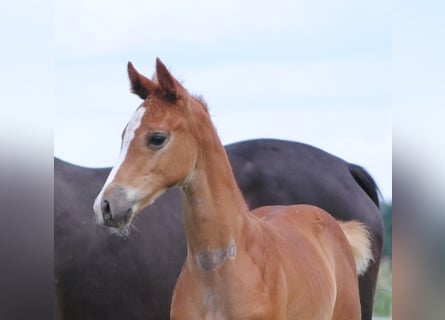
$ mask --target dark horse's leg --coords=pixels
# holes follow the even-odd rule
[[[359,284],[360,298],[362,314],[362,320],[371,320],[372,316],[373,306],[380,263],[381,254],[382,248],[381,244],[382,244],[381,240],[373,240],[372,248],[374,260],[370,264],[366,273],[359,277]]]
[[[372,318],[373,307],[378,275],[383,247],[384,233],[383,220],[379,210],[374,212],[361,215],[362,219],[361,219],[366,225],[372,237],[372,244],[373,260],[370,264],[366,273],[359,277],[359,287],[362,316],[362,320],[371,320]],[[379,207],[378,188],[372,177],[361,167],[353,164],[349,164],[348,169],[356,181],[372,200],[378,209]]]

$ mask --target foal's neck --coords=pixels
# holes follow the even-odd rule
[[[234,255],[235,245],[241,237],[248,215],[249,210],[234,177],[230,164],[222,144],[216,139],[207,151],[204,156],[199,159],[194,173],[187,186],[182,189],[184,215],[189,255],[194,256],[207,252],[223,252]]]

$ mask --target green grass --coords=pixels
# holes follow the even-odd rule
[[[379,274],[374,305],[374,311],[373,315],[376,317],[392,317],[392,276],[391,263],[390,259],[383,259],[380,266]]]

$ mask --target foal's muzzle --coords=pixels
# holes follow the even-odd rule
[[[125,227],[129,222],[132,216],[133,212],[132,207],[132,203],[128,200],[124,189],[118,186],[113,186],[110,191],[105,194],[104,195],[101,200],[100,207],[104,225],[110,227],[118,228]]]

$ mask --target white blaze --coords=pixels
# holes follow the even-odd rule
[[[97,218],[99,222],[102,222],[101,206],[102,198],[104,192],[111,182],[113,181],[116,174],[120,168],[123,162],[125,161],[129,147],[132,141],[135,136],[135,133],[139,127],[146,110],[145,107],[142,106],[137,109],[127,126],[124,134],[120,153],[117,161],[109,175],[103,187],[98,195],[95,200],[94,205],[94,209]]]

